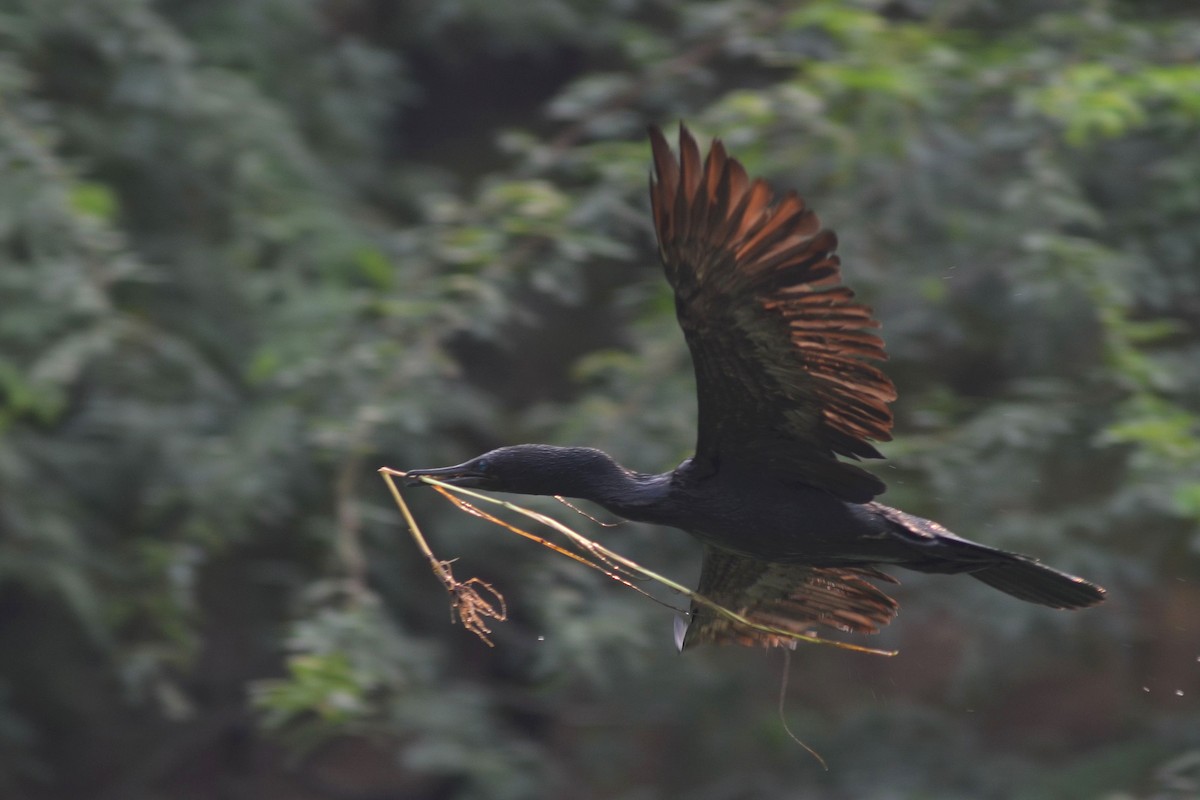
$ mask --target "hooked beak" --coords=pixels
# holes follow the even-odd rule
[[[451,485],[472,488],[478,488],[483,486],[486,477],[481,473],[472,469],[467,464],[438,468],[408,470],[406,474],[408,478],[404,484],[408,486],[428,485],[416,478],[423,476],[432,477]]]

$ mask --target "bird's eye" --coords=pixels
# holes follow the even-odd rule
[[[485,458],[481,458],[476,461],[476,470],[480,472],[486,472],[489,470],[490,464],[489,460]]]

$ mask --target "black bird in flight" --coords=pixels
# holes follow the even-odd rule
[[[744,168],[715,140],[703,163],[696,141],[681,124],[678,162],[659,128],[649,129],[654,165],[650,196],[659,250],[693,362],[698,395],[699,425],[695,454],[668,473],[646,474],[628,470],[597,449],[527,444],[496,449],[457,466],[409,471],[410,476],[430,475],[454,485],[525,494],[566,496],[594,501],[619,517],[680,528],[705,543],[699,593],[755,622],[802,634],[818,624],[853,633],[875,633],[896,615],[898,604],[871,582],[896,583],[880,566],[896,566],[927,573],[964,573],[1024,601],[1065,609],[1088,607],[1105,599],[1102,587],[1043,565],[1034,559],[963,539],[938,524],[873,501],[886,487],[877,476],[839,458],[881,458],[870,442],[891,440],[893,383],[874,363],[887,358],[872,314],[841,281],[835,236],[794,191],[776,199],[763,179],[750,180]],[[680,648],[705,642],[788,646],[793,640],[751,629],[693,603],[689,621],[676,626]]]

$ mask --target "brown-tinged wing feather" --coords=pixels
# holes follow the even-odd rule
[[[868,308],[854,301],[853,291],[842,285],[835,236],[794,192],[776,199],[763,179],[750,180],[742,166],[715,140],[703,163],[695,140],[681,124],[678,161],[658,128],[650,128],[654,165],[650,194],[661,257],[676,298],[677,315],[690,348],[696,373],[700,420],[695,462],[701,469],[736,460],[767,473],[823,487],[852,502],[866,502],[886,488],[878,478],[836,456],[880,458],[870,441],[889,441],[892,418],[887,404],[896,398],[893,383],[872,362],[886,360],[882,340],[870,330],[879,327]]]
[[[855,633],[875,633],[892,621],[898,610],[898,603],[867,580],[897,583],[891,576],[869,567],[817,567],[799,564],[765,562],[708,546],[705,551],[698,593],[756,623],[811,636],[817,626]],[[765,633],[731,620],[706,607],[693,603],[690,622],[677,643],[681,649],[705,643],[795,647],[796,640],[781,635]]]

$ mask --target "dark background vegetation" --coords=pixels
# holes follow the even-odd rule
[[[375,800],[386,798],[1179,798],[1200,796],[1200,23],[1194,2],[919,0],[793,3],[643,0],[4,0],[0,5],[0,797]],[[495,627],[495,650],[449,622],[446,597],[416,553],[375,469],[450,464],[488,447],[524,441],[592,444],[643,471],[669,469],[690,451],[694,421],[690,368],[652,245],[645,186],[650,161],[643,127],[686,119],[703,138],[720,135],[751,171],[803,192],[841,236],[846,276],[883,319],[900,396],[884,499],[990,544],[1031,553],[1107,585],[1111,600],[1100,609],[1068,614],[1022,604],[967,580],[903,574],[901,618],[871,643],[902,650],[892,660],[804,646],[792,658],[788,723],[832,765],[826,773],[785,734],[777,714],[781,656],[744,649],[673,651],[670,612],[568,561],[411,491],[417,513],[440,553],[507,594],[512,620]],[[606,532],[574,517],[583,530],[687,583],[696,577],[698,546],[679,532],[626,525]]]

